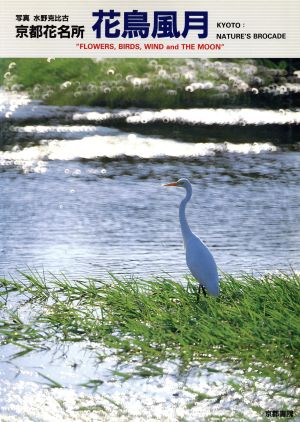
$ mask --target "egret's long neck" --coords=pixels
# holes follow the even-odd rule
[[[186,245],[188,237],[192,234],[191,230],[186,219],[185,212],[186,205],[190,199],[192,195],[192,188],[193,187],[189,186],[186,189],[186,195],[184,199],[182,201],[179,208],[179,217],[184,244]]]

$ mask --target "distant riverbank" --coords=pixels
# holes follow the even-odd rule
[[[32,98],[41,100],[50,105],[78,105],[101,106],[116,108],[122,107],[159,108],[223,107],[229,106],[250,107],[282,108],[299,106],[300,78],[300,60],[295,59],[283,60],[251,59],[219,60],[197,59],[104,59],[100,60],[84,59],[0,59],[0,71],[3,87],[14,92],[26,91]]]

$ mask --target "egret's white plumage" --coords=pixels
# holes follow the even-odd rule
[[[173,186],[186,188],[186,196],[182,201],[179,208],[179,219],[186,252],[186,259],[187,265],[193,275],[198,281],[200,286],[206,288],[209,294],[215,296],[219,296],[219,278],[215,261],[211,253],[207,247],[191,230],[186,220],[185,211],[186,206],[192,195],[192,186],[188,179],[181,178],[176,182],[163,185],[166,186]]]

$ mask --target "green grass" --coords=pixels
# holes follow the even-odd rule
[[[92,106],[123,107],[141,107],[160,108],[193,107],[235,105],[263,105],[267,102],[269,106],[284,105],[285,97],[270,95],[257,95],[251,91],[264,86],[284,83],[287,73],[292,73],[300,63],[296,60],[282,61],[277,62],[269,60],[254,59],[214,60],[159,59],[155,60],[145,59],[105,59],[97,61],[90,59],[57,59],[49,61],[45,59],[30,59],[0,59],[0,84],[13,91],[27,91],[32,98],[40,99],[49,104],[64,105],[79,105],[83,104]],[[187,86],[195,82],[210,84],[204,88],[196,89],[191,92]]]
[[[196,360],[203,361],[229,362],[233,369],[244,369],[247,376],[269,376],[274,382],[281,381],[289,385],[296,385],[300,372],[300,320],[300,277],[295,274],[275,274],[257,278],[246,274],[238,278],[224,274],[219,298],[201,297],[198,304],[196,297],[197,285],[188,277],[183,285],[163,276],[151,280],[139,279],[119,279],[112,276],[111,282],[92,279],[72,281],[63,276],[58,278],[53,276],[48,280],[34,273],[22,274],[19,280],[0,279],[0,334],[1,344],[13,344],[20,347],[15,356],[21,356],[34,350],[47,349],[49,342],[79,342],[89,340],[112,348],[121,359],[129,361],[135,356],[142,356],[144,364],[141,368],[141,376],[158,375],[160,371],[156,364],[166,359],[179,358],[184,366]],[[30,304],[30,317],[24,321],[20,316],[22,309]],[[103,358],[99,349],[99,359]]]

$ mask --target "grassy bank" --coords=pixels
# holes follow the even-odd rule
[[[254,59],[218,60],[196,59],[192,60],[180,59],[159,59],[155,60],[145,59],[105,59],[98,61],[90,59],[0,59],[0,83],[14,92],[25,90],[34,98],[40,99],[49,104],[64,105],[88,105],[92,106],[160,108],[223,106],[255,106],[282,107],[291,105],[291,101],[297,98],[296,94],[285,84],[294,78],[293,73],[300,65],[299,60],[264,60]]]
[[[195,360],[229,362],[233,368],[244,369],[249,376],[269,376],[274,381],[282,381],[289,385],[296,385],[300,374],[300,323],[299,319],[300,303],[300,277],[296,275],[271,275],[260,278],[244,275],[237,279],[229,275],[223,277],[220,298],[202,297],[197,304],[196,295],[197,287],[190,278],[184,286],[167,278],[158,278],[151,280],[135,279],[119,280],[113,276],[110,283],[92,279],[72,282],[64,277],[48,280],[35,274],[24,275],[18,280],[0,279],[0,326],[1,344],[13,344],[19,347],[18,356],[48,347],[49,342],[77,342],[89,340],[112,348],[120,358],[129,361],[135,356],[141,356],[146,363],[153,364],[168,359],[179,358],[184,366]],[[23,308],[30,306],[25,319],[20,316],[24,314]],[[98,358],[102,359],[100,347]]]

